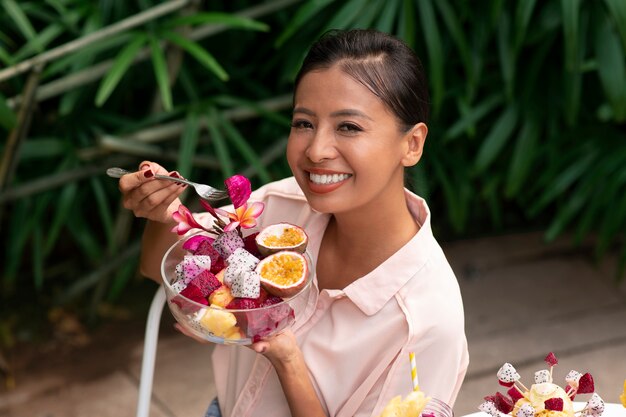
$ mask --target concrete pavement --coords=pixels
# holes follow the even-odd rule
[[[560,383],[570,369],[593,373],[597,392],[608,402],[617,402],[626,374],[626,281],[617,287],[612,281],[614,264],[610,258],[595,267],[583,250],[572,250],[567,240],[544,246],[539,232],[454,242],[442,245],[458,277],[464,299],[471,365],[454,410],[457,417],[475,411],[484,396],[499,390],[495,373],[504,361],[513,363],[522,376],[522,382],[532,383],[534,371],[545,368],[543,357],[553,350],[560,362],[554,370],[555,382]],[[98,355],[85,348],[80,357],[87,363],[102,360],[101,370],[81,377],[81,361],[73,361],[47,369],[45,364],[23,376],[14,390],[0,392],[0,417],[130,417],[135,415],[138,390],[143,330],[137,326],[125,346],[102,347]],[[201,416],[215,392],[209,359],[211,347],[194,342],[171,331],[171,318],[165,310],[157,355],[151,412],[153,417],[180,417]]]

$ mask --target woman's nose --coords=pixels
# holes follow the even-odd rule
[[[304,154],[313,162],[318,163],[324,160],[332,159],[336,157],[337,153],[336,145],[334,135],[331,133],[318,130],[312,138]]]

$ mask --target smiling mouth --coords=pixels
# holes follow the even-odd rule
[[[339,183],[344,181],[352,176],[351,174],[319,174],[309,173],[309,180],[313,183],[317,185],[329,185]]]

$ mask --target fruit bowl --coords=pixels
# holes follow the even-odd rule
[[[234,302],[228,303],[228,308],[211,303],[207,305],[195,301],[180,293],[183,288],[179,284],[176,268],[190,252],[183,247],[186,239],[181,239],[168,249],[161,262],[161,273],[167,300],[167,305],[177,322],[193,334],[205,340],[219,344],[227,344],[248,345],[276,334],[292,326],[305,309],[312,282],[312,273],[308,273],[304,283],[295,294],[284,297],[273,296],[262,288],[260,296],[255,299],[234,297]],[[308,271],[313,271],[310,257],[306,251],[303,255]],[[219,288],[213,292],[215,297],[220,297]],[[224,273],[216,273],[222,283]],[[248,308],[232,308],[233,305],[239,305]]]

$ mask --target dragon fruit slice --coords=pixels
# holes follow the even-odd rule
[[[551,352],[545,357],[544,361],[550,366],[554,366],[558,364],[558,361],[556,357],[553,352]]]
[[[511,399],[505,396],[499,392],[496,392],[494,400],[494,403],[497,409],[501,412],[505,414],[509,414],[513,409],[514,405]]]
[[[185,255],[182,260],[175,268],[175,273],[178,281],[180,281],[187,286],[191,280],[205,270],[210,270],[211,266],[211,259],[209,256],[199,255]]]
[[[584,373],[580,378],[578,382],[578,388],[577,393],[580,394],[589,393],[593,393],[595,389],[594,387],[594,383],[592,375],[588,373]]]
[[[520,407],[515,415],[517,417],[534,417],[535,413],[535,409],[534,408],[531,404],[527,403]]]
[[[494,402],[492,401],[485,401],[479,405],[478,409],[494,417],[499,417],[500,413],[496,407]]]
[[[574,389],[578,388],[579,381],[582,375],[581,373],[575,370],[570,370],[568,374],[566,375],[565,380],[570,387]]]
[[[236,268],[248,270],[253,270],[259,262],[259,259],[242,247],[236,249],[227,259],[227,264],[230,266],[235,266]]]
[[[544,405],[546,410],[559,411],[563,411],[564,403],[562,398],[551,398],[549,399],[544,401]]]
[[[202,242],[198,245],[194,254],[197,255],[203,255],[211,257],[211,266],[210,270],[212,273],[216,273],[222,270],[225,266],[225,262],[224,260],[213,246],[214,239],[210,239]]]
[[[549,370],[540,370],[535,372],[534,376],[534,380],[536,384],[546,383],[550,383],[552,382],[552,378]]]
[[[259,233],[257,232],[252,234],[245,237],[244,238],[244,248],[253,255],[258,258],[262,258],[262,256],[260,252],[256,243],[256,238]]]
[[[524,397],[523,395],[517,387],[514,386],[507,390],[507,392],[512,399],[515,404],[519,399],[520,399]]]
[[[511,387],[516,381],[518,381],[521,377],[512,364],[507,362],[498,370],[497,375],[499,381],[502,385]]]
[[[593,417],[597,417],[603,414],[605,408],[605,404],[601,397],[597,393],[593,393],[591,397],[587,403],[583,414],[588,415]]]
[[[204,235],[194,235],[185,240],[182,247],[193,254],[197,254],[197,251],[201,244],[206,243],[211,244],[215,239],[211,237]]]
[[[208,270],[204,270],[204,271],[195,277],[189,284],[189,286],[195,285],[200,291],[204,298],[208,298],[210,294],[222,285],[215,275]],[[184,289],[180,294],[184,295]]]
[[[244,247],[244,243],[242,238],[241,238],[236,230],[231,231],[222,233],[218,237],[213,243],[213,247],[220,255],[223,259],[227,259],[238,248]]]
[[[230,284],[231,292],[234,297],[251,298],[256,298],[260,296],[260,288],[261,276],[254,271],[239,271],[239,273],[234,276]]]

